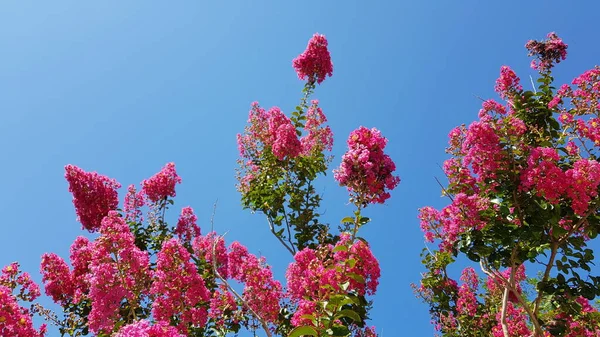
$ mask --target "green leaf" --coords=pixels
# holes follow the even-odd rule
[[[341,246],[336,246],[332,251],[332,252],[336,253],[334,252],[344,251],[348,251],[348,247],[344,245],[339,245]]]
[[[341,222],[342,224],[347,223],[354,223],[354,218],[350,217],[346,217],[342,219]]]
[[[340,337],[344,337],[349,335],[350,334],[350,330],[345,326],[341,325],[336,325],[329,329],[332,336]]]
[[[365,280],[363,276],[358,274],[352,273],[348,273],[347,276],[351,278],[357,282],[363,284],[365,283]]]
[[[301,327],[297,327],[290,332],[288,336],[289,337],[312,336],[318,336],[318,332],[316,331],[314,327],[308,326],[299,326]]]
[[[340,319],[338,318],[346,317],[351,319],[355,322],[361,322],[361,319],[359,315],[354,311],[350,309],[344,309],[335,315],[335,319]]]

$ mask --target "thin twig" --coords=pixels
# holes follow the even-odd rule
[[[218,199],[214,202],[213,207],[213,209],[210,220],[211,228],[211,232],[214,231],[214,219],[216,212],[217,202],[218,204]]]
[[[534,93],[538,94],[537,93],[537,91],[533,81],[533,79],[531,75],[529,75],[531,83]]]
[[[277,235],[275,231],[273,222],[272,221],[268,215],[267,214],[267,218],[269,225],[270,229],[272,233],[292,255],[293,257],[295,254],[292,248],[289,247],[286,242]]]

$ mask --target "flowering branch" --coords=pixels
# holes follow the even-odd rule
[[[222,277],[218,271],[217,264],[216,253],[216,247],[219,237],[220,236],[216,236],[214,241],[212,245],[212,255],[213,253],[212,266],[213,272],[221,281],[236,298],[244,305],[261,324],[262,327],[265,331],[268,337],[272,337],[269,327],[265,320],[261,318],[261,316],[257,313],[251,307],[233,288],[226,279]]]

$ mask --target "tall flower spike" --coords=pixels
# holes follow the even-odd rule
[[[69,190],[73,195],[73,203],[77,212],[78,221],[82,224],[83,228],[91,232],[95,232],[100,228],[102,219],[107,215],[109,211],[117,209],[118,203],[118,198],[117,189],[122,186],[115,180],[99,174],[95,172],[86,172],[78,167],[73,165],[68,165],[64,168],[66,172],[65,177],[69,184]]]
[[[150,201],[157,202],[168,197],[176,197],[175,187],[177,183],[181,183],[181,178],[177,174],[174,163],[167,163],[162,169],[162,170],[150,178],[142,182],[144,192]]]
[[[400,178],[392,174],[396,168],[395,164],[389,156],[383,152],[388,140],[375,128],[369,129],[362,127],[352,132],[349,137],[347,142],[348,146],[348,151],[343,155],[340,167],[334,171],[334,178],[338,181],[341,186],[346,186],[348,190],[353,194],[353,201],[364,206],[369,203],[384,203],[390,196],[389,191],[393,190],[400,182]]]
[[[316,33],[311,38],[305,51],[293,60],[293,66],[298,75],[299,79],[303,80],[308,79],[309,83],[314,83],[315,81],[319,84],[323,82],[326,76],[332,77],[333,66],[328,48],[327,49],[328,43],[324,35]]]

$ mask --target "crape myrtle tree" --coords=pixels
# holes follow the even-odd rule
[[[531,67],[538,71],[537,86],[531,78],[532,90],[525,90],[519,77],[507,66],[502,67],[494,88],[503,101],[484,100],[476,122],[453,129],[449,135],[448,159],[442,165],[449,184],[441,191],[450,201],[449,205],[439,210],[429,207],[421,208],[419,217],[426,241],[438,245],[424,249],[423,262],[427,269],[416,289],[418,294],[429,306],[433,323],[440,336],[493,336],[498,337],[521,336],[600,336],[600,315],[594,301],[600,294],[600,277],[593,274],[594,252],[587,245],[599,235],[600,221],[598,189],[600,182],[600,68],[596,66],[556,89],[552,75],[554,66],[567,58],[567,45],[554,33],[550,33],[544,41],[529,41],[525,46],[533,58]],[[472,267],[465,268],[458,279],[448,268],[458,260],[463,262],[472,261]]]
[[[290,253],[291,262],[285,276],[285,286],[276,279],[265,260],[254,255],[238,242],[226,245],[224,237],[214,232],[202,233],[192,207],[181,208],[177,224],[168,224],[165,217],[167,209],[175,207],[176,185],[182,182],[171,162],[154,176],[143,181],[139,187],[130,185],[120,206],[117,192],[121,185],[113,179],[70,165],[65,166],[66,177],[78,220],[93,237],[80,236],[72,243],[68,260],[50,252],[42,256],[41,270],[44,292],[64,310],[58,315],[35,302],[41,290],[15,262],[3,268],[0,277],[0,337],[29,337],[46,335],[47,324],[35,329],[32,320],[34,314],[40,314],[64,336],[141,337],[221,336],[238,334],[243,328],[265,336],[376,336],[375,328],[366,324],[380,274],[379,265],[367,242],[358,236],[359,229],[371,221],[361,213],[369,205],[384,202],[399,182],[392,159],[383,152],[387,141],[377,129],[359,128],[348,137],[348,149],[334,173],[335,180],[348,189],[355,212],[342,220],[338,228],[332,228],[320,218],[319,207],[322,200],[315,188],[314,181],[328,170],[333,135],[318,101],[311,98],[317,86],[333,73],[333,68],[325,37],[316,33],[309,42],[307,49],[292,62],[298,77],[306,83],[300,103],[288,117],[277,106],[266,110],[257,103],[252,103],[247,127],[238,137],[240,155],[238,177],[243,206],[266,216],[265,231],[270,230]]]

